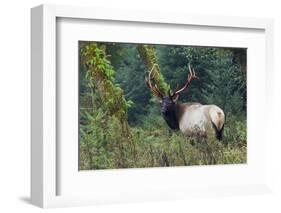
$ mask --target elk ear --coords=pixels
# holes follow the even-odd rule
[[[172,97],[172,101],[175,102],[177,102],[179,97],[179,95],[175,95],[177,96]]]
[[[160,103],[161,105],[163,101],[162,98],[158,97],[156,97],[154,96],[151,100],[151,102],[156,103]]]
[[[163,100],[162,98],[158,97],[156,98],[158,103],[162,104]]]
[[[170,89],[169,93],[169,97],[171,101],[176,102],[177,102],[179,95],[180,94],[174,95],[172,91]]]

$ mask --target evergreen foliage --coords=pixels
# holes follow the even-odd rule
[[[246,79],[245,64],[241,65],[236,58],[246,58],[246,51],[228,48],[220,48],[131,44],[113,43],[79,42],[80,56],[80,67],[79,71],[80,79],[79,103],[80,125],[79,131],[80,135],[79,142],[80,169],[97,169],[168,166],[245,163],[247,146],[246,121]],[[179,96],[181,102],[199,102],[203,104],[215,104],[224,110],[226,117],[223,142],[219,142],[213,138],[204,139],[184,137],[181,132],[174,132],[169,129],[160,114],[159,104],[155,103],[154,99],[145,82],[145,75],[153,68],[156,83],[164,94],[168,94],[169,90],[183,85],[187,78],[188,72],[188,62],[195,70],[199,80],[193,81],[188,91]]]

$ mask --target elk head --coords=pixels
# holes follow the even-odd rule
[[[177,101],[180,93],[186,90],[191,83],[193,79],[194,79],[198,78],[195,73],[194,69],[191,68],[190,64],[188,65],[189,69],[189,72],[188,77],[185,84],[180,88],[178,90],[178,86],[175,91],[169,91],[169,95],[164,95],[159,89],[156,84],[154,84],[151,82],[154,78],[154,74],[152,77],[153,68],[155,67],[152,68],[148,75],[148,78],[146,78],[146,82],[149,89],[151,90],[152,94],[158,98],[161,104],[161,112],[163,116],[163,117],[171,129],[179,129],[178,115],[177,108]]]

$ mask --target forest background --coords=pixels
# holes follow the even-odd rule
[[[222,164],[233,164],[246,163],[247,155],[247,137],[246,128],[247,96],[246,75],[247,77],[246,49],[238,48],[194,47],[189,46],[133,44],[80,41],[79,46],[80,59],[79,74],[79,159],[79,170],[153,167],[199,165]],[[180,96],[180,102],[199,102],[203,104],[215,104],[224,110],[226,117],[223,140],[220,142],[213,138],[204,139],[187,137],[180,132],[170,130],[161,116],[159,104],[147,87],[145,79],[152,66],[156,67],[155,73],[157,85],[165,93],[179,85],[183,85],[187,78],[189,62],[195,70],[199,80],[193,81],[188,91]]]

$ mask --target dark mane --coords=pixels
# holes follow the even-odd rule
[[[163,117],[166,122],[170,128],[174,130],[178,130],[179,128],[179,124],[177,114],[176,112],[169,112],[169,113],[164,115],[163,113]]]
[[[178,115],[177,104],[172,102],[167,101],[167,102],[162,105],[162,111],[161,109],[162,115],[163,117],[166,122],[171,129],[175,130],[179,129],[179,124]]]

